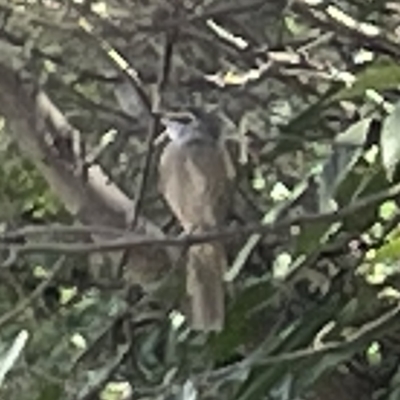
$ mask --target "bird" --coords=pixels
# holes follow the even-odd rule
[[[166,114],[161,121],[170,140],[160,156],[159,169],[159,188],[164,198],[186,234],[205,233],[222,227],[225,222],[229,208],[234,172],[227,151],[221,143],[215,121],[208,114],[191,111]],[[189,300],[189,322],[192,329],[206,332],[222,330],[225,322],[224,275],[227,265],[227,256],[223,244],[216,241],[189,246],[187,254],[186,271],[186,290]]]

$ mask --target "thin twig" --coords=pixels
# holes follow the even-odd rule
[[[359,349],[359,345],[363,344],[367,339],[371,340],[385,326],[397,318],[400,312],[400,302],[397,305],[376,319],[365,324],[353,333],[347,336],[343,341],[333,342],[328,342],[317,347],[311,347],[297,350],[276,355],[263,357],[258,354],[251,355],[244,360],[230,366],[216,370],[204,378],[208,380],[217,381],[224,379],[228,379],[230,375],[235,374],[240,370],[244,372],[249,372],[252,367],[274,365],[286,362],[291,362],[319,355],[320,356],[331,352],[346,351],[351,351],[355,352]],[[199,381],[203,381],[204,377],[199,377]]]
[[[152,108],[152,118],[146,145],[146,156],[145,156],[135,198],[135,202],[130,229],[132,230],[135,226],[141,209],[147,184],[154,147],[154,141],[159,131],[160,125],[160,118],[159,111],[162,94],[168,79],[171,63],[175,36],[166,35],[163,55],[160,67],[160,70]]]
[[[24,245],[16,244],[0,244],[0,250],[8,249],[20,254],[24,254],[41,252],[73,254],[82,254],[97,252],[105,252],[125,250],[126,248],[172,246],[178,247],[187,246],[214,241],[223,241],[231,239],[233,237],[247,236],[254,233],[266,234],[288,229],[293,226],[325,222],[330,223],[334,222],[351,215],[361,210],[366,207],[396,198],[400,195],[400,184],[397,184],[392,187],[361,199],[341,209],[318,214],[307,214],[293,217],[289,217],[275,223],[261,224],[250,224],[240,228],[230,229],[208,232],[209,233],[157,238],[129,233],[124,237],[113,240],[103,241],[95,243],[56,243],[52,242],[42,243],[29,243]]]
[[[107,57],[129,81],[135,90],[138,97],[142,104],[144,111],[151,115],[152,111],[152,107],[151,102],[144,89],[138,73],[115,48],[113,48],[109,42],[101,37],[97,36],[94,31],[94,28],[85,17],[82,17],[80,25],[83,31],[88,34],[105,54]]]
[[[112,376],[123,363],[129,354],[131,350],[131,343],[125,343],[127,344],[120,345],[114,358],[110,360],[109,364],[107,366],[107,370],[103,370],[99,371],[96,375],[96,380],[91,384],[86,386],[76,397],[77,400],[89,400],[95,398],[95,396],[104,386],[109,380]]]
[[[19,302],[13,309],[6,313],[0,316],[0,327],[4,326],[26,310],[29,306],[31,304],[42,295],[43,291],[51,284],[54,278],[62,268],[64,264],[65,257],[60,257],[53,267],[47,278],[32,291],[29,296]]]
[[[172,36],[167,34],[165,37],[164,53],[161,62],[157,86],[152,111],[152,116],[146,146],[146,153],[141,171],[140,178],[137,188],[137,192],[134,197],[135,201],[131,218],[128,224],[128,230],[132,231],[135,229],[143,203],[149,175],[150,171],[152,157],[154,150],[154,141],[160,129],[160,116],[159,111],[162,94],[168,79],[171,64],[175,35]],[[127,262],[129,257],[129,251],[127,248],[122,255],[117,270],[117,274],[120,275],[124,266]]]
[[[96,350],[98,350],[103,341],[106,337],[115,327],[122,319],[129,315],[129,310],[125,309],[119,311],[116,315],[114,315],[110,321],[105,322],[106,325],[88,345],[73,361],[69,368],[69,374],[76,370],[78,366],[82,361]]]
[[[90,236],[94,234],[120,236],[126,234],[126,230],[104,226],[88,225],[72,225],[52,224],[40,226],[34,225],[30,225],[10,231],[5,232],[0,234],[0,240],[14,240],[22,237],[42,235],[78,235],[76,234]]]
[[[204,11],[183,16],[179,16],[176,18],[170,19],[163,21],[158,21],[155,23],[143,25],[138,24],[135,31],[154,32],[166,31],[175,29],[177,27],[182,27],[190,25],[198,21],[203,21],[208,19],[217,18],[221,16],[236,15],[258,11],[260,9],[269,5],[272,13],[275,4],[270,5],[264,0],[255,0],[257,1],[235,5],[231,5],[219,7],[209,7]],[[134,32],[130,32],[131,35]]]
[[[379,29],[371,24],[367,24],[357,20],[351,16],[345,13],[337,6],[334,7],[336,14],[335,18],[329,10],[332,9],[332,4],[328,3],[314,7],[304,0],[293,0],[292,9],[298,14],[310,20],[323,29],[333,30],[337,34],[341,34],[348,37],[357,38],[363,42],[367,47],[375,51],[390,55],[396,58],[400,58],[400,48],[398,43],[380,27]]]

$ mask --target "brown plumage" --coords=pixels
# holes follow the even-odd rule
[[[230,198],[230,182],[231,178],[224,152],[215,139],[208,136],[197,136],[187,141],[171,141],[165,148],[160,160],[160,188],[167,202],[181,224],[186,233],[200,233],[212,229],[217,229],[225,220]],[[224,324],[224,294],[223,277],[227,264],[226,254],[222,245],[217,242],[213,242],[191,246],[188,251],[187,264],[186,288],[190,299],[190,315],[191,325],[193,329],[205,331],[218,331],[222,329]]]

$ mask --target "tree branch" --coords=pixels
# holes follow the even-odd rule
[[[34,89],[34,82],[30,79],[22,80],[16,71],[0,62],[0,112],[5,118],[8,124],[9,130],[21,149],[34,163],[48,183],[53,192],[58,196],[69,212],[85,224],[100,225],[111,227],[125,228],[131,212],[131,199],[116,186],[99,165],[90,165],[85,171],[85,176],[77,170],[76,166],[82,163],[79,155],[69,150],[68,157],[63,157],[61,151],[65,152],[65,147],[57,148],[54,144],[55,139],[60,138],[73,140],[73,136],[79,133],[68,122],[60,111],[43,91]],[[158,276],[163,270],[167,271],[169,266],[169,256],[166,252],[163,257],[157,258],[147,250],[137,248],[135,254],[131,255],[128,269],[136,269],[134,279],[138,279],[140,284],[146,284],[140,280],[154,279],[153,275]],[[153,237],[163,238],[161,230],[144,218],[140,218],[137,225],[137,230]],[[100,239],[96,235],[95,240]]]
[[[19,254],[26,254],[40,252],[76,254],[100,252],[108,252],[119,251],[127,248],[134,249],[138,249],[146,247],[161,247],[165,246],[176,247],[184,247],[207,242],[216,241],[226,241],[236,237],[245,237],[251,234],[257,233],[263,235],[277,233],[282,230],[295,226],[322,222],[333,223],[360,211],[364,208],[370,206],[377,205],[385,201],[400,197],[400,184],[396,184],[387,189],[361,199],[341,209],[318,214],[307,214],[299,216],[291,217],[272,223],[264,224],[250,224],[240,228],[213,231],[202,234],[186,235],[168,237],[156,238],[138,234],[126,233],[117,239],[98,242],[96,243],[57,243],[53,242],[41,243],[30,243],[23,245],[9,243],[0,244],[0,250],[8,249]]]

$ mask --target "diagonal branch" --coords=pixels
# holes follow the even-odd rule
[[[263,235],[277,233],[282,230],[291,228],[293,226],[325,222],[330,223],[336,222],[353,214],[362,210],[363,208],[379,204],[385,201],[395,199],[400,196],[400,184],[396,184],[384,190],[360,199],[344,208],[328,212],[316,214],[307,214],[283,219],[274,223],[260,224],[250,224],[241,228],[221,230],[198,234],[169,237],[157,238],[131,233],[117,239],[88,244],[84,243],[56,243],[52,242],[44,243],[31,243],[23,245],[17,244],[0,244],[0,250],[8,249],[21,254],[25,254],[41,252],[75,254],[82,254],[94,252],[108,252],[119,251],[128,248],[142,248],[146,247],[150,248],[167,247],[184,247],[207,242],[229,240],[234,237],[245,237],[251,234],[257,233]]]
[[[99,225],[118,228],[126,228],[131,210],[131,199],[114,184],[100,166],[95,164],[88,166],[85,172],[85,176],[77,170],[76,166],[81,164],[80,156],[72,151],[68,151],[68,157],[63,156],[64,147],[58,149],[55,145],[55,139],[60,138],[73,140],[74,135],[78,133],[68,122],[61,112],[43,91],[34,89],[34,82],[29,79],[22,80],[17,72],[4,63],[0,63],[0,112],[6,120],[10,133],[21,149],[32,161],[39,170],[48,183],[53,192],[58,195],[68,211],[82,222],[86,224]],[[167,253],[160,257],[155,257],[149,249],[138,249],[131,256],[129,262],[129,268],[135,268],[135,279],[153,279],[152,274],[156,275],[168,267],[169,257]],[[159,228],[143,218],[140,218],[137,225],[137,231],[159,238],[163,236]]]

